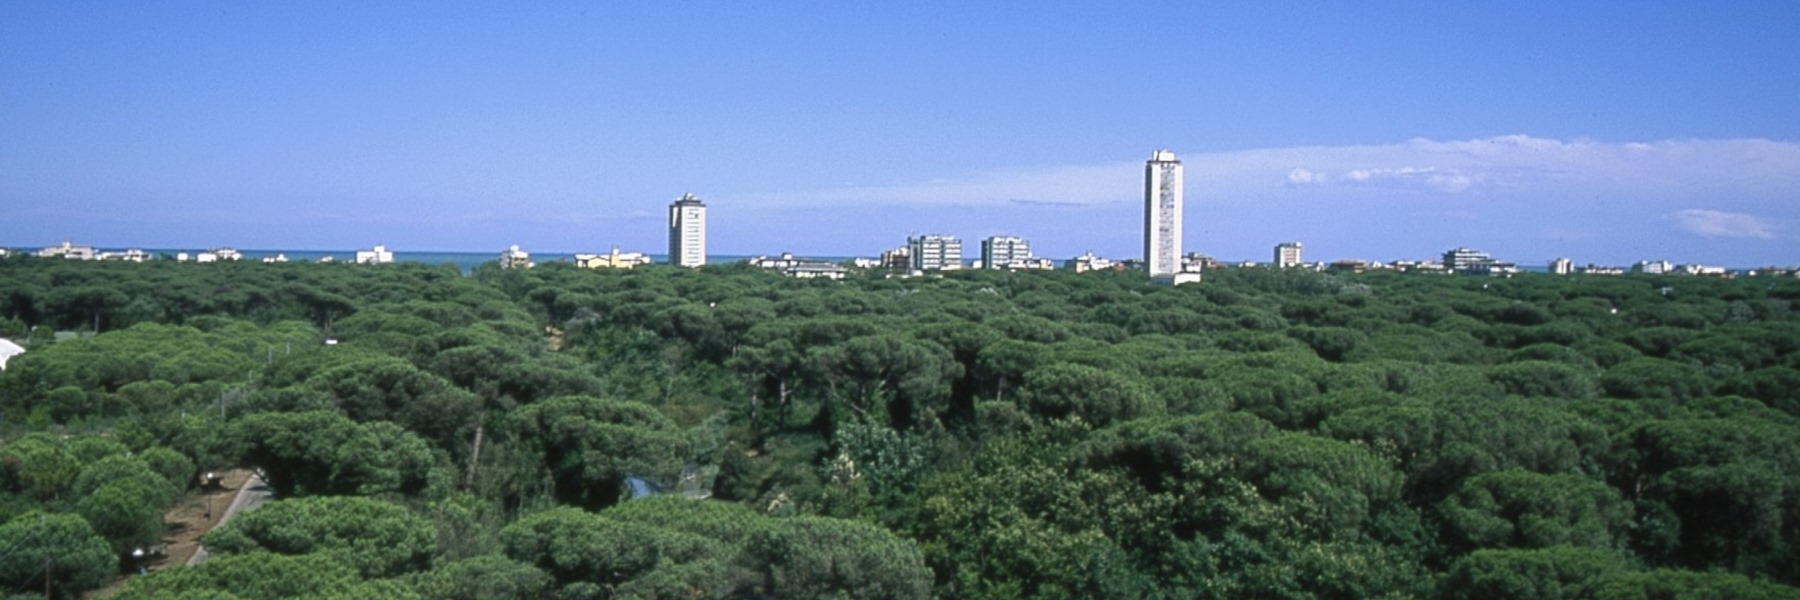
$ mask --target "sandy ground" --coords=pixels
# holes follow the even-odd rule
[[[146,567],[151,570],[187,564],[199,547],[199,539],[220,521],[240,490],[251,477],[251,472],[245,468],[221,472],[222,488],[205,491],[170,508],[164,518],[167,529],[164,536],[165,554],[146,561]],[[114,594],[129,580],[129,576],[122,575],[115,578],[106,585],[83,596],[92,599],[105,598]]]

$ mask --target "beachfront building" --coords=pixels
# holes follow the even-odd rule
[[[369,250],[360,250],[356,252],[355,261],[358,264],[382,264],[394,262],[394,254],[383,245],[377,245]]]
[[[529,268],[533,266],[529,253],[520,249],[520,246],[515,244],[500,253],[499,266],[504,269],[522,269]]]
[[[981,240],[981,268],[992,270],[1030,268],[1026,265],[1032,258],[1029,242],[1018,236],[992,236]]]
[[[598,269],[630,269],[640,265],[650,264],[651,260],[646,254],[633,252],[623,254],[615,246],[609,254],[578,254],[574,256],[576,266],[581,268]]]
[[[912,271],[929,271],[957,270],[962,268],[962,241],[958,238],[946,235],[924,235],[909,237],[908,245]]]
[[[807,279],[813,278],[842,279],[848,275],[849,270],[841,265],[825,260],[797,258],[791,253],[784,252],[778,257],[759,256],[745,261],[752,266],[781,273],[786,276]]]
[[[38,253],[38,257],[53,258],[60,258],[76,260],[93,260],[97,258],[97,252],[93,246],[75,245],[69,241],[65,241],[59,245],[42,248]]]
[[[1158,149],[1146,164],[1145,174],[1144,261],[1146,271],[1155,284],[1176,285],[1200,281],[1200,274],[1185,271],[1182,263],[1183,183],[1182,164],[1171,150]]]
[[[208,249],[200,252],[195,255],[195,262],[200,263],[207,263],[223,261],[237,261],[242,259],[242,254],[237,250],[232,248],[225,247]]]
[[[669,206],[669,261],[673,264],[684,267],[699,267],[705,265],[706,255],[706,205],[690,193],[685,194]]]
[[[1279,244],[1275,246],[1273,260],[1275,267],[1283,269],[1297,267],[1303,265],[1302,250],[1302,243],[1298,241]]]

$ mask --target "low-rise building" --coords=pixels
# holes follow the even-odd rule
[[[1763,266],[1747,271],[1746,275],[1754,277],[1800,277],[1800,267]]]
[[[1579,269],[1580,273],[1588,275],[1622,275],[1626,273],[1626,269],[1622,267],[1597,265],[1590,263]]]
[[[134,248],[119,252],[101,252],[97,258],[104,261],[144,262],[150,259],[149,254],[143,250]]]
[[[1400,272],[1435,273],[1442,274],[1450,271],[1443,263],[1427,260],[1423,261],[1409,260],[1396,260],[1389,263],[1391,269]]]
[[[38,253],[38,257],[53,258],[61,258],[75,260],[95,260],[98,254],[94,246],[74,245],[69,241],[65,241],[59,245],[42,248]]]
[[[1700,276],[1729,276],[1729,271],[1724,267],[1711,265],[1689,264],[1683,264],[1678,267],[1678,272],[1684,274]]]
[[[1443,263],[1448,270],[1457,273],[1469,273],[1493,263],[1494,259],[1487,253],[1464,247],[1460,247],[1447,251],[1443,255]]]
[[[1070,259],[1065,263],[1067,268],[1078,273],[1100,270],[1111,270],[1117,268],[1116,263],[1110,259],[1097,256],[1090,251],[1079,256]]]
[[[637,266],[650,264],[651,260],[649,256],[638,252],[622,253],[615,246],[609,254],[578,254],[574,256],[576,266],[581,268],[600,269],[606,268],[623,269],[631,269]]]
[[[271,256],[264,256],[261,260],[265,263],[284,263],[289,262],[289,260],[284,253],[278,253]]]
[[[1197,272],[1177,272],[1151,276],[1150,280],[1153,285],[1175,286],[1202,282],[1202,274]]]
[[[1220,267],[1218,261],[1211,256],[1206,254],[1195,252],[1191,252],[1183,255],[1181,261],[1181,267],[1183,272],[1199,272]]]
[[[1631,269],[1631,273],[1646,274],[1666,274],[1675,271],[1675,265],[1669,261],[1665,260],[1652,261],[1646,260],[1637,262]]]
[[[1548,267],[1549,273],[1557,275],[1568,275],[1574,272],[1573,262],[1570,258],[1564,257],[1560,257],[1550,261]]]
[[[359,250],[354,257],[357,264],[382,264],[394,262],[394,254],[383,245],[377,245],[369,250]]]
[[[750,265],[764,269],[779,272],[786,276],[798,278],[844,279],[850,270],[843,266],[829,261],[815,259],[797,258],[791,253],[784,253],[777,257],[760,256],[745,261]]]
[[[500,253],[499,266],[504,269],[522,269],[534,266],[534,264],[531,260],[528,252],[521,250],[519,246],[515,244]]]
[[[206,263],[222,261],[237,261],[242,259],[242,254],[238,250],[231,248],[225,247],[223,248],[213,248],[197,253],[195,257],[195,262],[202,263]]]

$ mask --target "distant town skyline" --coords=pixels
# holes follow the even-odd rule
[[[1580,265],[1662,260],[1743,267],[1800,264],[1800,83],[1800,13],[1785,0],[1718,4],[1524,2],[1482,5],[1411,2],[1168,5],[1147,21],[1140,7],[1048,2],[1021,11],[959,4],[748,6],[727,3],[504,6],[454,2],[427,5],[251,6],[215,1],[163,6],[10,2],[0,8],[0,247],[34,248],[69,240],[106,247],[348,249],[379,243],[409,251],[497,251],[517,243],[535,252],[648,251],[666,247],[668,202],[688,192],[707,200],[707,251],[722,255],[873,256],[918,234],[1025,237],[1037,256],[1142,258],[1142,158],[1157,147],[1176,151],[1185,166],[1183,248],[1229,261],[1267,261],[1274,243],[1303,240],[1308,260],[1428,258],[1462,245],[1532,266],[1566,255]]]

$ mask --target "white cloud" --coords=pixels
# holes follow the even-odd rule
[[[1345,173],[1341,179],[1351,183],[1373,185],[1394,188],[1409,188],[1433,190],[1448,192],[1460,192],[1468,189],[1475,182],[1476,177],[1455,169],[1402,167],[1397,168],[1357,169]]]
[[[1668,215],[1678,229],[1708,238],[1742,238],[1771,239],[1775,238],[1776,226],[1754,215],[1703,209],[1687,209]]]
[[[1313,172],[1303,168],[1296,168],[1288,173],[1288,181],[1290,185],[1302,185],[1324,183],[1328,177],[1325,174]]]
[[[1510,135],[1476,139],[1444,141],[1416,139],[1390,144],[1272,148],[1182,155],[1189,198],[1223,204],[1277,200],[1393,200],[1416,196],[1477,199],[1492,198],[1595,198],[1662,203],[1662,212],[1701,198],[1734,197],[1756,201],[1793,194],[1800,186],[1800,143],[1753,139],[1610,142],[1581,139],[1566,140]],[[772,207],[993,205],[1023,202],[1047,205],[1093,205],[1134,202],[1141,193],[1142,160],[1127,160],[1102,164],[1017,168],[955,178],[880,186],[847,186],[827,189],[718,194],[721,198],[741,205]]]

